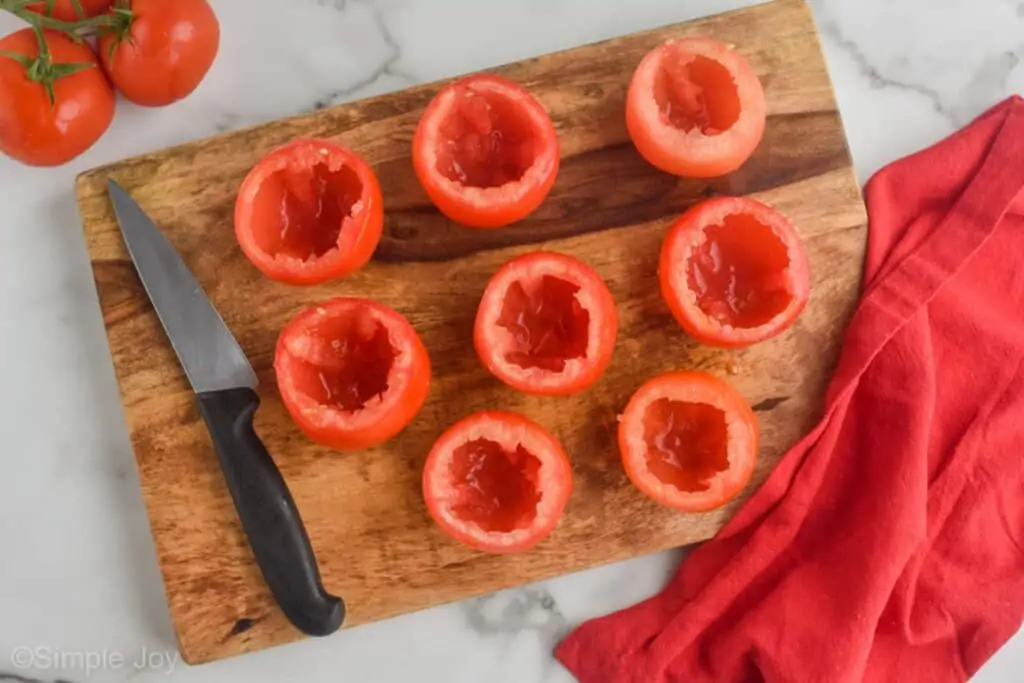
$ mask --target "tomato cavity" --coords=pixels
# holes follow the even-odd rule
[[[688,133],[696,129],[703,135],[710,136],[721,134],[731,128],[740,119],[741,107],[738,86],[727,68],[719,62],[704,56],[687,54],[677,46],[669,46],[654,81],[654,95],[658,108],[673,127]]]
[[[363,184],[356,171],[344,165],[339,166],[324,160],[312,166],[288,165],[270,174],[261,182],[254,199],[252,235],[259,248],[276,259],[282,257],[304,261],[315,260],[338,248],[341,231],[360,209],[359,203],[363,190]]]
[[[294,358],[294,384],[297,389],[318,403],[345,412],[355,413],[363,409],[372,401],[387,392],[392,368],[399,352],[392,343],[387,329],[380,322],[367,318],[336,317],[321,322],[315,334],[308,337],[308,346],[300,358]]]
[[[521,180],[536,159],[537,153],[534,143],[536,135],[529,117],[506,96],[497,92],[476,90],[471,87],[458,87],[450,112],[440,124],[441,142],[437,151],[437,170],[445,177],[466,187],[492,188]]]
[[[693,249],[688,264],[688,286],[697,295],[697,305],[708,316],[736,328],[754,328],[765,324],[787,309],[794,297],[788,285],[787,272],[790,262],[787,247],[772,228],[748,214],[733,214],[725,217],[721,224],[710,226],[704,229],[705,241]]]
[[[652,402],[646,409],[643,417],[644,439],[646,443],[646,464],[649,472],[662,482],[684,492],[699,492],[708,490],[712,479],[729,468],[727,426],[724,411],[711,405],[661,398]]]
[[[513,281],[506,291],[498,324],[510,332],[514,339],[513,347],[505,353],[505,360],[525,369],[536,368],[558,373],[563,371],[568,360],[585,358],[588,346],[590,315],[575,298],[581,287],[571,282],[551,275],[543,275],[529,293],[520,281]]]
[[[520,444],[512,452],[496,442],[485,438],[478,438],[456,448],[452,454],[450,474],[456,502],[452,506],[452,512],[456,517],[485,531],[505,533],[531,527],[536,517],[541,495],[538,485],[540,460]]]

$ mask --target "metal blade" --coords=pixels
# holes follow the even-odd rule
[[[192,386],[196,393],[241,387],[256,388],[258,380],[245,354],[179,255],[159,229],[124,189],[112,180],[108,180],[109,192],[121,232],[137,272]]]

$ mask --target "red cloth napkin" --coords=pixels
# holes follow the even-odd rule
[[[858,682],[940,683],[966,680],[1020,627],[1024,613],[1024,119],[1024,100],[1014,97],[993,108],[959,133],[874,175],[865,190],[870,220],[863,298],[848,329],[841,360],[828,390],[823,421],[787,454],[770,477],[715,539],[694,550],[662,594],[621,612],[585,623],[557,647],[557,657],[584,683],[848,683]]]

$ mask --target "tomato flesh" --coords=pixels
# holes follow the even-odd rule
[[[245,254],[261,272],[275,280],[298,285],[317,284],[345,276],[366,264],[379,242],[383,227],[383,205],[380,187],[375,175],[366,162],[349,150],[324,140],[300,139],[274,150],[259,161],[243,182],[236,204],[235,217],[236,236]]]
[[[401,315],[384,305],[365,299],[342,297],[310,307],[293,318],[281,332],[275,355],[274,368],[283,402],[298,426],[315,442],[341,450],[353,450],[378,445],[396,435],[415,417],[427,396],[430,378],[430,364],[424,347],[415,331]]]
[[[654,96],[660,110],[674,127],[686,132],[696,129],[703,135],[718,135],[732,127],[740,117],[740,102],[736,84],[727,68],[714,60],[698,55],[689,58],[675,45],[669,47],[654,82]]]
[[[524,88],[506,78],[483,74],[460,78],[440,90],[422,115],[414,135],[412,155],[417,178],[432,202],[449,219],[466,226],[478,228],[498,228],[525,218],[543,202],[555,181],[559,166],[559,146],[553,125],[543,106]]]
[[[478,311],[474,329],[474,343],[481,361],[495,376],[514,388],[537,395],[565,395],[582,391],[599,379],[611,362],[618,326],[618,316],[612,295],[599,275],[588,266],[571,256],[549,252],[532,252],[511,260],[495,273],[484,292]]]
[[[514,104],[501,94],[485,91],[477,93],[466,88],[457,99],[449,114],[440,124],[441,137],[448,142],[437,149],[437,170],[449,179],[467,187],[492,188],[520,180],[536,158],[530,121]]]
[[[753,328],[766,324],[786,309],[794,299],[786,284],[785,273],[790,261],[786,246],[770,227],[747,214],[734,214],[724,218],[721,224],[708,227],[705,231],[706,241],[694,250],[689,263],[688,282],[697,297],[697,304],[704,313],[734,327]]]
[[[674,316],[686,332],[702,343],[725,347],[747,346],[778,335],[792,324],[806,306],[810,292],[810,270],[802,241],[784,216],[768,206],[747,198],[718,198],[701,203],[690,209],[671,226],[662,246],[659,273],[662,294]]]
[[[696,372],[672,372],[650,379],[635,392],[619,419],[618,439],[623,465],[629,478],[640,491],[660,504],[681,511],[697,512],[716,508],[735,497],[751,478],[757,457],[758,429],[755,415],[743,397],[726,382],[706,373]]]
[[[273,173],[263,181],[254,199],[256,217],[252,226],[253,235],[260,248],[276,257],[280,255],[305,261],[319,257],[338,248],[338,241],[343,225],[353,220],[353,210],[362,192],[362,183],[354,171],[347,167],[332,169],[325,163],[318,163],[311,167],[289,166]]]
[[[293,370],[295,374],[294,384],[297,389],[318,403],[346,412],[355,412],[364,408],[374,399],[380,399],[389,388],[389,378],[398,351],[390,341],[388,330],[379,322],[363,319],[336,318],[322,325],[308,340],[309,345],[304,351],[305,359],[296,355]]]
[[[543,275],[532,292],[528,292],[521,281],[512,282],[506,291],[498,324],[511,333],[514,342],[505,353],[506,360],[522,368],[539,368],[553,372],[563,372],[568,360],[585,358],[587,352],[590,315],[575,298],[580,289],[578,285],[551,275]]]
[[[522,446],[507,450],[501,444],[486,438],[479,438],[459,446],[453,451],[450,477],[457,501],[452,507],[452,513],[461,520],[489,532],[507,532],[521,528],[528,528],[536,517],[538,503],[541,497],[538,487],[539,460]]]
[[[699,491],[708,489],[710,480],[718,473],[728,469],[726,421],[721,409],[705,404],[670,400],[662,397],[649,405],[643,415],[644,435],[647,447],[646,461],[649,471],[661,481],[683,491]]]
[[[493,553],[511,553],[531,548],[548,536],[558,523],[571,494],[572,476],[569,462],[557,439],[540,425],[519,414],[501,411],[481,411],[456,422],[437,439],[428,456],[423,471],[423,492],[429,513],[441,530],[456,540],[472,548]]]

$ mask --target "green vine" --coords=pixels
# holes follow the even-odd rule
[[[59,31],[79,40],[86,34],[99,32],[106,28],[116,28],[123,23],[123,19],[119,19],[113,14],[104,13],[92,18],[86,18],[80,0],[71,0],[76,13],[79,18],[75,21],[65,21],[49,16],[57,0],[43,0],[46,7],[46,13],[42,14],[29,11],[27,7],[42,0],[0,0],[0,10],[8,12],[18,17],[35,28],[47,29]]]
[[[0,0],[0,10],[8,12],[28,23],[32,29],[37,41],[37,55],[33,57],[9,50],[0,50],[0,57],[14,60],[23,66],[28,80],[41,85],[47,93],[51,106],[55,105],[54,83],[60,78],[94,67],[95,63],[54,63],[45,34],[46,30],[61,32],[79,43],[87,36],[99,33],[114,32],[124,35],[131,20],[131,13],[126,2],[120,2],[113,12],[87,18],[79,0],[70,0],[78,17],[77,21],[64,21],[50,16],[57,0],[45,0],[46,13],[42,14],[27,10],[29,6],[42,0]]]

